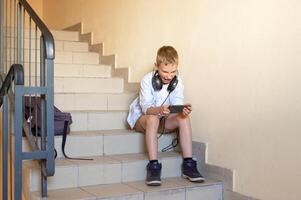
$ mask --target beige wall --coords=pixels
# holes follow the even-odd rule
[[[6,26],[14,26],[14,23],[16,23],[14,20],[15,14],[16,14],[13,10],[17,4],[18,0],[14,0],[12,1],[4,1],[4,12],[7,18],[7,22],[5,18],[4,21],[4,23],[8,25]],[[38,15],[39,17],[43,18],[43,1],[45,0],[27,0],[27,1]],[[26,14],[25,26],[26,25],[28,28],[29,24],[28,15]],[[10,12],[11,8],[13,12],[12,16],[11,15]],[[12,21],[10,21],[10,17],[12,17],[12,19]],[[6,4],[7,2],[7,6]],[[12,6],[11,4],[12,2]],[[7,7],[7,10],[6,9]],[[7,15],[6,13],[7,12]]]
[[[301,128],[301,31],[301,2],[297,0],[263,0],[243,1],[231,0],[227,1],[197,0],[151,0],[45,0],[43,8],[44,18],[52,28],[60,29],[80,22],[84,22],[84,32],[94,32],[94,43],[104,42],[106,54],[116,53],[118,57],[118,67],[131,67],[131,81],[139,81],[144,73],[151,70],[157,48],[165,44],[175,45],[180,55],[180,72],[185,84],[186,101],[192,103],[194,109],[192,118],[194,140],[208,143],[208,163],[230,168],[235,170],[235,191],[265,200],[301,200],[300,182],[301,178],[301,158],[300,154]]]
[[[40,17],[43,17],[43,1],[45,0],[27,0],[28,2],[35,11]]]

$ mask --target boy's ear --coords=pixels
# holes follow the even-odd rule
[[[154,64],[154,69],[157,70],[158,70],[158,66],[156,62]]]

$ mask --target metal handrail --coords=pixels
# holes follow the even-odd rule
[[[41,31],[46,52],[45,53],[45,58],[53,60],[55,57],[55,53],[54,49],[55,49],[53,36],[47,27],[43,22],[38,16],[36,13],[31,7],[26,0],[19,0],[19,1],[25,9],[29,15],[33,20],[39,28],[40,32]]]
[[[18,199],[22,199],[22,160],[38,160],[41,168],[41,191],[42,197],[47,197],[47,176],[53,176],[55,171],[54,158],[54,143],[53,118],[54,74],[54,69],[55,47],[54,39],[52,34],[44,23],[39,17],[26,0],[4,0],[0,0],[0,13],[1,17],[0,22],[1,27],[0,34],[0,42],[1,46],[0,51],[0,67],[1,71],[0,78],[0,107],[3,107],[3,129],[2,134],[9,140],[7,145],[3,143],[3,149],[10,147],[9,156],[5,155],[3,160],[10,158],[9,163],[2,166],[11,166],[9,176],[5,173],[5,180],[9,178],[10,187],[3,183],[2,198],[5,199],[11,198]],[[32,133],[31,125],[26,119],[23,111],[24,107],[23,96],[34,97],[40,95],[41,103],[41,110],[40,145],[38,145],[38,141]],[[35,23],[35,56],[34,67],[35,74],[31,74],[31,53],[32,49],[31,44],[32,35],[31,22]],[[25,59],[25,18],[29,16],[29,60]],[[22,133],[27,139],[33,151],[27,152],[23,151],[22,146]],[[23,67],[29,70],[29,80],[25,82],[30,86],[24,85],[24,72]],[[37,44],[38,39],[37,30],[39,30],[40,44],[39,56],[41,61],[38,61]],[[12,150],[11,138],[14,134],[14,149]],[[12,24],[12,12],[14,12],[14,24]],[[10,11],[7,9],[8,1],[10,1]],[[35,82],[31,85],[31,75]],[[28,69],[25,62],[30,64]],[[40,68],[39,73],[37,68],[38,64]],[[12,47],[12,39],[15,43]],[[8,37],[10,44],[6,41]],[[9,196],[8,192],[12,193]],[[12,169],[13,164],[14,170]]]
[[[13,64],[10,69],[4,81],[0,90],[0,107],[2,106],[3,102],[3,98],[7,93],[10,88],[12,82],[14,81],[14,84],[17,85],[24,85],[24,73],[23,66],[19,64]]]

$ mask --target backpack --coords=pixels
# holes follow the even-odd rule
[[[41,98],[39,97],[30,97],[26,96],[25,98],[24,96],[24,113],[26,121],[30,124],[32,133],[36,136],[40,136],[40,131],[41,123],[40,118],[41,120]],[[68,134],[70,131],[70,126],[72,122],[72,118],[70,113],[60,111],[57,107],[54,106],[54,135],[61,135]]]
[[[25,118],[34,136],[40,136],[41,120],[41,98],[39,97],[31,96],[33,97],[25,96],[24,99],[24,112]],[[66,155],[65,150],[65,146],[68,132],[69,134],[70,132],[70,126],[72,123],[72,118],[71,114],[67,112],[63,112],[56,107],[54,105],[54,135],[56,136],[60,135],[63,136],[62,141],[62,147],[61,145],[62,152],[65,158],[69,159],[86,160],[92,160],[94,159],[78,158],[72,158]],[[55,148],[55,159],[57,156],[57,152]]]

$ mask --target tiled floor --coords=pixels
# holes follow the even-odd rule
[[[222,194],[222,187],[221,182],[216,181],[212,180],[208,180],[204,183],[192,183],[185,179],[178,177],[179,178],[164,179],[161,186],[155,187],[151,187],[146,185],[144,181],[139,181],[123,183],[97,185],[74,188],[61,189],[57,190],[49,190],[47,200],[94,200],[98,199],[109,200],[156,200],[197,200],[201,199],[212,200],[221,200]],[[41,200],[39,192],[33,192],[32,195],[32,200]]]
[[[257,199],[256,199],[242,195],[235,192],[234,192],[227,190],[225,191],[224,192],[224,200],[259,200]]]

